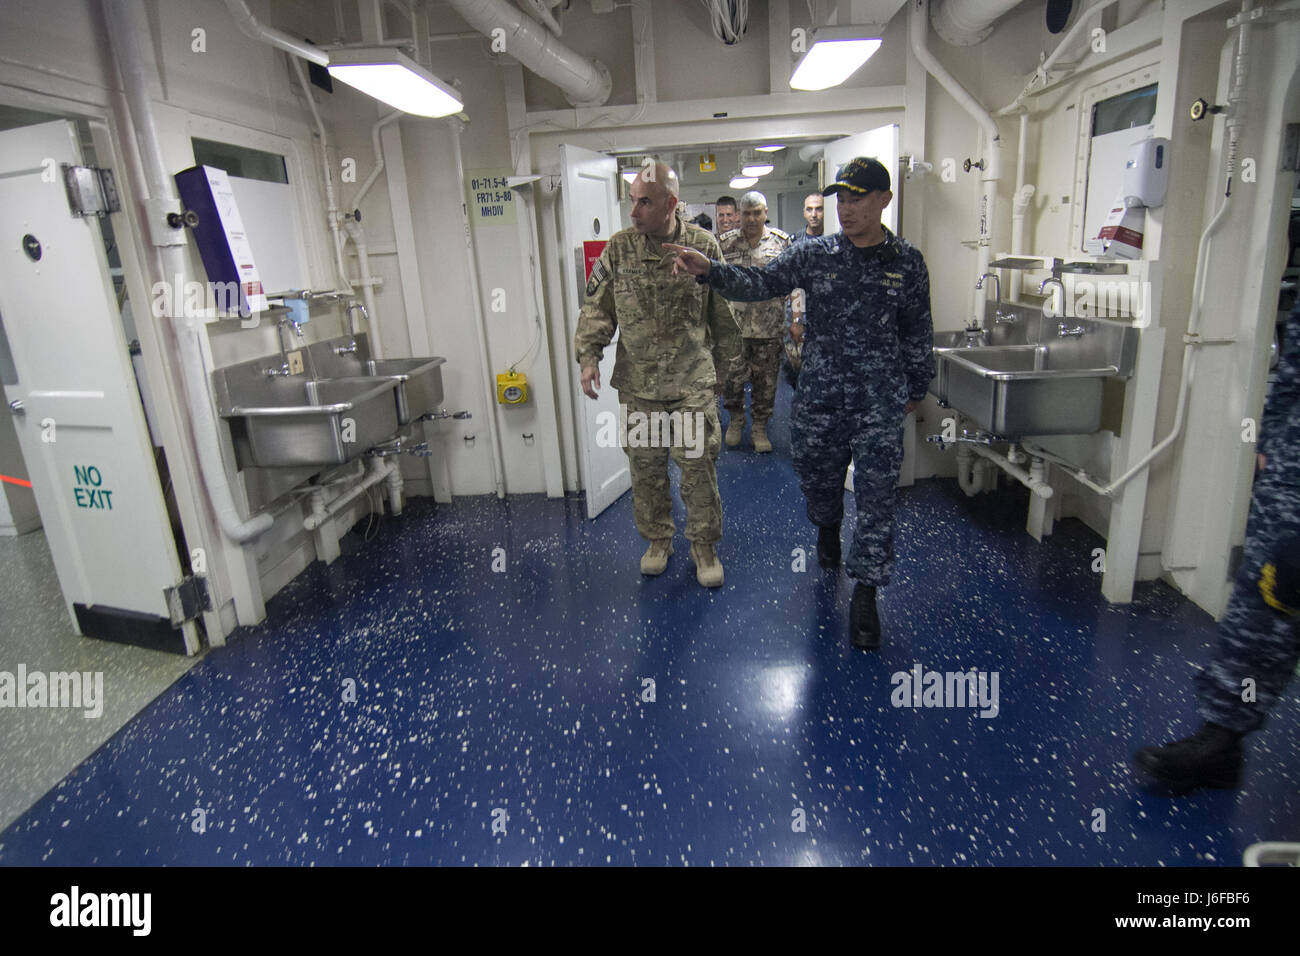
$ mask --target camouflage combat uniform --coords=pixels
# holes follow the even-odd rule
[[[858,517],[845,570],[865,585],[887,585],[892,573],[895,488],[902,459],[902,427],[906,402],[923,400],[934,372],[928,274],[921,252],[885,229],[885,242],[860,250],[840,232],[797,243],[765,268],[745,268],[715,263],[703,281],[730,299],[761,300],[787,294],[796,287],[805,288],[807,309],[802,366],[791,418],[793,461],[805,497],[808,517],[818,527],[837,527],[842,519],[844,474],[851,460],[857,461],[853,478]]]
[[[672,274],[674,255],[659,242],[630,228],[615,233],[593,267],[575,336],[575,351],[580,365],[595,366],[618,329],[615,367],[608,386],[616,389],[630,419],[634,413],[679,413],[684,416],[702,413],[704,426],[703,453],[691,458],[695,450],[674,439],[671,447],[624,447],[629,459],[637,529],[649,541],[675,536],[668,470],[669,456],[681,469],[681,492],[687,513],[685,536],[694,543],[715,544],[721,539],[722,517],[715,467],[721,441],[714,385],[740,370],[740,332],[730,304],[718,294]],[[716,239],[707,232],[678,218],[673,234],[666,241],[693,247],[713,259],[722,255]]]
[[[794,294],[786,298],[783,342],[784,356],[783,365],[788,383],[797,390],[799,372],[802,366],[802,343],[797,343],[792,339],[791,328],[794,317]],[[806,228],[791,239],[791,246],[820,237],[809,234]],[[803,312],[806,322],[806,299],[803,304]],[[797,294],[804,295],[803,290],[799,289]]]
[[[782,297],[760,302],[744,302],[735,307],[742,334],[745,371],[740,375],[728,379],[723,396],[723,405],[731,416],[743,422],[746,381],[751,385],[751,407],[753,423],[765,424],[772,416],[783,348],[782,341],[785,301]],[[725,261],[733,265],[763,267],[790,246],[790,237],[784,232],[765,225],[757,244],[751,247],[741,229],[730,230],[718,238]]]
[[[1219,627],[1219,647],[1214,659],[1196,678],[1202,718],[1230,730],[1243,734],[1258,729],[1283,692],[1300,658],[1300,301],[1289,315],[1282,359],[1261,420],[1257,451],[1268,459],[1254,486],[1242,558],[1226,613]],[[1243,701],[1244,679],[1254,680],[1255,701]]]

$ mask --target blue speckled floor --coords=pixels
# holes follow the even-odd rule
[[[877,655],[851,651],[843,634],[851,582],[819,570],[790,463],[784,388],[771,456],[724,449],[719,473],[726,510],[724,589],[699,589],[681,535],[665,576],[647,580],[636,571],[642,544],[632,527],[630,495],[590,524],[579,500],[475,498],[438,509],[418,500],[366,545],[353,536],[333,568],[317,563],[268,605],[268,621],[210,654],[0,837],[0,863],[96,864],[1240,864],[1243,848],[1258,840],[1300,839],[1300,708],[1293,690],[1264,731],[1250,740],[1244,790],[1167,800],[1137,791],[1126,764],[1133,748],[1195,726],[1191,676],[1210,651],[1212,620],[1163,584],[1141,585],[1133,605],[1108,607],[1088,565],[1099,539],[1077,521],[1064,521],[1044,546],[1024,534],[1024,492],[1015,488],[971,502],[949,481],[927,481],[900,493],[897,578],[880,600],[887,644]],[[990,719],[969,710],[893,708],[891,675],[919,663],[927,671],[998,671],[1000,713]],[[811,569],[791,571],[794,548],[808,549]],[[492,572],[493,548],[505,548],[506,572]],[[194,808],[207,810],[207,832],[194,832]],[[644,678],[655,680],[655,702],[641,700]],[[356,702],[342,700],[346,680],[356,681]],[[806,833],[791,829],[796,810],[806,814]],[[504,810],[504,833],[493,832],[494,810]]]

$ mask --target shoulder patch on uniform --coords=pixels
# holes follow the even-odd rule
[[[791,238],[790,234],[778,228],[773,227],[769,227],[769,231],[784,240],[789,241]]]
[[[610,278],[610,273],[606,267],[602,256],[593,264],[591,272],[586,288],[586,295],[590,296],[595,294],[603,283]]]

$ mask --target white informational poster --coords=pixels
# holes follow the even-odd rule
[[[224,233],[239,276],[239,281],[250,312],[260,312],[269,308],[266,296],[229,177],[226,171],[204,165],[204,170]]]

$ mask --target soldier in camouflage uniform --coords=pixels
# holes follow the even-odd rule
[[[1228,607],[1221,622],[1218,653],[1196,679],[1203,726],[1192,736],[1164,746],[1147,746],[1134,755],[1137,766],[1161,785],[1181,794],[1199,787],[1234,789],[1239,786],[1243,762],[1242,740],[1246,734],[1259,728],[1286,688],[1300,658],[1300,305],[1298,301],[1288,317],[1282,361],[1261,419],[1258,448],[1260,470],[1254,486],[1242,558]]]
[[[799,372],[802,366],[803,331],[806,309],[804,289],[797,289],[786,299],[784,348],[785,358],[783,365],[790,385],[797,390]],[[792,238],[791,245],[823,236],[824,229],[824,198],[819,191],[805,197],[803,212],[807,227]]]
[[[886,230],[879,216],[892,197],[888,170],[874,159],[858,158],[847,163],[824,193],[837,195],[841,232],[796,244],[763,269],[718,264],[679,246],[675,265],[729,298],[756,301],[787,294],[797,286],[807,290],[807,314],[803,366],[792,412],[793,462],[806,498],[808,518],[819,528],[818,553],[823,567],[839,566],[844,477],[850,460],[856,460],[854,479],[857,519],[846,570],[856,581],[851,605],[850,632],[855,647],[870,649],[880,646],[880,629],[876,606],[876,588],[889,582],[893,564],[892,534],[896,483],[902,459],[902,428],[905,415],[923,399],[934,373],[928,273],[921,252]]]
[[[741,442],[745,417],[745,381],[751,383],[752,437],[756,453],[770,452],[773,448],[766,434],[767,421],[772,417],[783,349],[781,340],[784,323],[784,298],[775,298],[757,303],[741,302],[735,308],[742,333],[745,370],[743,374],[729,379],[723,394],[723,404],[731,417],[724,437],[728,447],[737,447]],[[721,234],[719,241],[725,261],[730,264],[761,267],[774,259],[790,245],[790,237],[785,232],[767,225],[767,200],[760,192],[750,191],[740,199],[741,228]]]
[[[714,258],[721,255],[717,240],[709,233],[678,216],[678,183],[674,170],[662,163],[644,169],[631,187],[633,228],[616,232],[593,267],[575,337],[575,351],[582,370],[582,389],[592,399],[601,385],[598,364],[603,351],[620,329],[610,386],[618,390],[629,426],[624,446],[629,458],[636,526],[649,545],[641,561],[642,574],[657,575],[665,570],[675,532],[668,472],[669,457],[681,468],[681,495],[687,511],[686,531],[700,584],[711,588],[723,584],[723,569],[715,550],[722,533],[722,514],[715,467],[721,444],[716,397],[728,375],[740,372],[740,332],[729,302],[708,288],[682,283],[672,272],[673,255],[661,244],[669,239]],[[672,441],[637,441],[636,416],[675,416],[682,429],[673,428]]]

